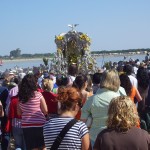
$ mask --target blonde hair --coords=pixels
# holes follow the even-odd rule
[[[129,97],[125,96],[120,96],[116,98],[113,98],[109,105],[108,113],[107,126],[108,128],[117,130],[123,132],[128,131],[131,127],[136,126],[138,126],[139,122],[139,118],[138,113],[136,107],[134,103]]]
[[[102,76],[101,83],[100,84],[100,88],[105,88],[110,90],[113,91],[117,92],[119,88],[120,84],[120,81],[118,73],[116,70],[112,69],[112,70],[105,71]]]
[[[52,91],[54,85],[52,80],[50,79],[43,79],[42,83],[42,87],[44,91],[48,91],[48,92]]]

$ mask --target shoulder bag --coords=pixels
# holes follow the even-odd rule
[[[77,121],[76,119],[73,119],[67,123],[60,133],[57,137],[52,145],[50,150],[57,150],[59,146],[61,143],[61,142],[66,134],[69,130]]]

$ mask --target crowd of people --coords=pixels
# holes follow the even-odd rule
[[[0,110],[1,132],[1,149],[4,150],[10,149],[10,139],[14,139],[15,150],[49,150],[66,149],[83,150],[120,150],[124,149],[133,150],[150,150],[150,136],[148,132],[150,132],[150,90],[149,86],[150,72],[148,67],[149,63],[149,60],[140,63],[138,60],[134,61],[122,61],[112,64],[109,69],[104,68],[93,74],[87,74],[77,73],[75,66],[71,66],[68,70],[68,75],[60,74],[55,74],[46,70],[47,71],[32,73],[34,72],[25,73],[21,76],[18,75],[11,71],[4,72],[0,87]]]

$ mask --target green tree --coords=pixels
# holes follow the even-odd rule
[[[19,57],[20,57],[21,53],[21,52],[20,48],[18,48],[15,50],[10,51],[10,57],[16,57],[14,58]]]

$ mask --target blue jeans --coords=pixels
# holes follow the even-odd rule
[[[18,149],[16,148],[21,148],[23,150],[27,149],[25,147],[25,142],[23,134],[23,132],[22,128],[13,127],[12,129],[13,135],[15,142],[15,148]]]

